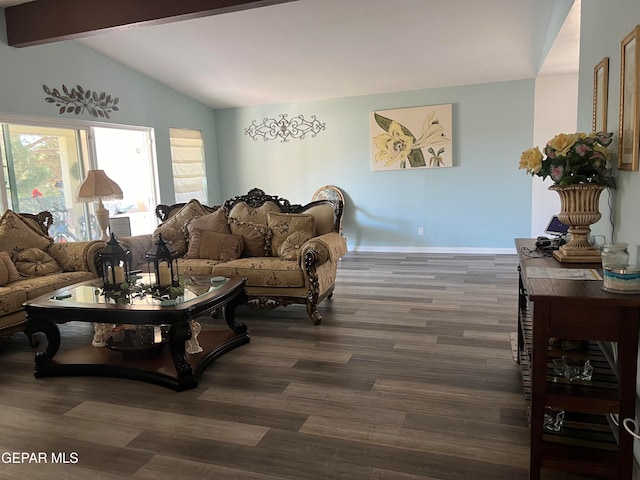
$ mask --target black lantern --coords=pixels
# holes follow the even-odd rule
[[[148,271],[154,273],[155,277],[155,284],[160,287],[179,286],[179,280],[177,260],[178,253],[170,249],[166,241],[163,239],[161,234],[158,234],[158,239],[155,243],[155,247],[150,250],[145,256],[148,263]]]
[[[113,233],[100,255],[104,288],[106,290],[118,289],[124,283],[128,283],[130,279],[129,258],[129,251],[124,249],[119,243]]]

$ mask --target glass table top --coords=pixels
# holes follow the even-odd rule
[[[97,279],[93,282],[72,286],[56,292],[48,301],[82,304],[103,304],[173,306],[188,302],[204,296],[219,289],[228,282],[230,278],[222,277],[190,276],[181,276],[179,287],[158,287],[151,284],[151,275],[142,273],[135,276],[135,281],[131,282],[127,290],[104,290],[101,280]]]

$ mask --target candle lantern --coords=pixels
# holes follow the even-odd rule
[[[121,284],[128,283],[130,279],[129,258],[129,251],[124,249],[119,243],[113,233],[100,255],[103,281],[105,290],[119,289]]]
[[[155,284],[160,287],[179,286],[179,280],[177,260],[178,253],[170,249],[166,241],[162,238],[162,234],[158,234],[158,238],[154,246],[145,256],[148,263],[148,271],[153,273],[155,277]]]

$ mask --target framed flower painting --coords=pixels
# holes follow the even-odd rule
[[[452,104],[416,107],[377,111],[371,113],[372,171],[452,167]]]

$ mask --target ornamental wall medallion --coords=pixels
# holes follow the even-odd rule
[[[325,130],[325,124],[318,121],[315,115],[311,115],[311,120],[305,120],[302,114],[287,120],[287,114],[281,114],[279,120],[271,118],[264,118],[261,124],[257,124],[256,120],[252,121],[251,125],[245,129],[245,134],[250,136],[253,140],[257,141],[258,137],[262,137],[264,141],[280,139],[282,143],[287,142],[292,138],[304,139],[308,132],[314,138],[321,130]]]
[[[68,113],[73,113],[77,115],[82,113],[87,112],[93,117],[110,118],[109,114],[113,111],[118,111],[119,98],[103,92],[99,93],[97,91],[85,90],[82,86],[78,85],[69,89],[64,83],[62,86],[62,93],[56,88],[50,89],[47,85],[43,85],[43,89],[48,96],[45,99],[46,102],[54,104],[59,107],[59,114]]]
[[[431,106],[415,107],[381,111],[371,113],[372,171],[378,171],[408,169],[452,167],[452,104]]]

